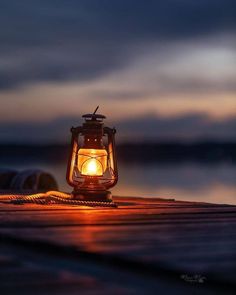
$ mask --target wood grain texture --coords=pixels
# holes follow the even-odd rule
[[[33,204],[17,205],[0,204],[0,230],[1,246],[3,255],[0,259],[0,273],[9,267],[11,275],[6,281],[1,279],[0,286],[12,292],[19,282],[15,277],[20,271],[21,286],[27,294],[32,294],[32,284],[45,286],[40,290],[46,294],[50,290],[58,294],[66,294],[66,289],[76,293],[79,289],[83,294],[108,294],[112,292],[116,294],[155,294],[157,288],[167,294],[193,294],[197,293],[202,294],[220,294],[224,289],[224,294],[231,294],[236,287],[236,206],[180,201],[160,199],[121,197],[114,197],[119,208],[96,208],[61,205],[37,205]],[[185,274],[190,275],[200,274],[206,278],[204,283],[190,283],[185,281],[180,277]],[[25,280],[24,273],[32,273],[32,281]],[[27,266],[32,264],[36,269],[36,275]],[[63,272],[68,274],[65,279],[59,278]],[[23,270],[18,269],[20,264]]]

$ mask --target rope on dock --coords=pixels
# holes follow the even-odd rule
[[[55,191],[49,191],[44,193],[28,194],[6,194],[0,195],[0,202],[5,203],[21,204],[30,203],[45,205],[54,204],[81,205],[79,206],[101,207],[117,207],[115,203],[114,202],[96,201],[91,201],[74,199],[71,195],[63,192]]]

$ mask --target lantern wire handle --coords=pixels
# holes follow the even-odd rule
[[[99,107],[99,105],[98,105],[93,113],[93,115],[95,115]]]

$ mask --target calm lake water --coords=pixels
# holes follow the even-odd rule
[[[236,165],[225,163],[206,164],[198,163],[169,164],[157,164],[159,163],[145,165],[137,164],[128,164],[120,163],[119,168],[119,183],[112,189],[113,195],[128,196],[159,197],[168,198],[174,198],[180,200],[202,201],[206,202],[221,203],[236,204]],[[15,165],[8,162],[8,166],[2,164],[0,168],[11,168],[20,169],[39,168],[52,173],[55,177],[59,185],[60,190],[67,191],[71,191],[71,189],[67,184],[65,179],[66,167],[66,163],[54,164],[56,163],[42,164],[38,162],[21,163],[19,162]]]

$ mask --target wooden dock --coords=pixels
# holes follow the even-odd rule
[[[159,199],[114,197],[119,208],[98,208],[63,205],[46,205],[26,204],[22,205],[0,204],[0,236],[1,240],[0,269],[0,286],[1,294],[235,294],[236,286],[236,206],[208,204]]]

